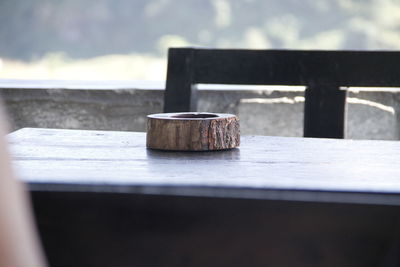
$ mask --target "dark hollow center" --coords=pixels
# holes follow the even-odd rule
[[[218,115],[212,114],[204,114],[201,113],[197,114],[181,114],[173,116],[171,117],[174,118],[209,118],[218,117]]]

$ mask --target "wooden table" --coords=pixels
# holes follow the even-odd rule
[[[9,139],[17,173],[29,186],[42,239],[52,266],[267,266],[314,266],[391,266],[398,263],[400,199],[400,142],[386,141],[364,141],[253,136],[245,136],[239,149],[214,152],[165,152],[145,149],[145,133],[122,132],[34,129],[26,128],[10,134]]]

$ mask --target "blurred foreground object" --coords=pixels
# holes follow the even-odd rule
[[[11,167],[11,161],[6,145],[5,134],[7,133],[5,120],[2,109],[0,105],[0,267],[41,267],[46,266],[44,258],[39,244],[35,227],[30,208],[30,203],[24,191],[24,185],[17,181],[14,177]]]

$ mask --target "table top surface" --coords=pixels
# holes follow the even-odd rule
[[[127,132],[41,129],[25,128],[8,135],[16,171],[19,177],[28,183],[31,190],[36,191],[108,192],[115,193],[161,194],[191,196],[249,198],[283,200],[400,205],[400,142],[392,141],[350,140],[257,136],[242,136],[240,148],[225,151],[203,152],[169,152],[145,149],[145,133]]]

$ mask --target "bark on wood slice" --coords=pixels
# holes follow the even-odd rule
[[[197,151],[220,150],[235,148],[240,145],[240,135],[239,120],[235,115],[229,114],[188,112],[182,113],[165,113],[148,115],[147,128],[147,147],[152,149],[186,151]]]

